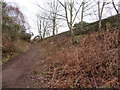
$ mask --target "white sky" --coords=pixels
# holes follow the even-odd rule
[[[30,27],[30,31],[34,33],[34,35],[38,35],[38,31],[36,25],[36,19],[35,15],[39,12],[41,12],[40,8],[36,5],[36,2],[38,2],[41,7],[45,7],[44,1],[45,2],[50,0],[4,0],[7,2],[14,2],[18,4],[20,8],[20,9],[27,19],[29,24],[31,28]],[[104,11],[104,15],[103,13],[104,18],[109,16],[112,15],[116,14],[116,13],[112,7],[111,5],[112,10],[111,8],[111,10],[106,8]],[[90,22],[94,20],[94,21],[98,19],[96,18],[95,14],[92,18],[89,14],[89,16],[84,17],[84,21]],[[59,34],[61,32],[67,31],[69,29],[66,27],[62,27],[58,30]],[[93,14],[94,10],[98,7],[94,7],[94,9],[93,9],[86,13],[86,14],[91,13]],[[94,5],[96,0],[88,0],[94,2],[94,4],[92,5]],[[120,0],[115,0],[117,4],[117,2]],[[79,20],[76,20],[76,22],[79,22]],[[112,0],[107,0],[110,1]]]

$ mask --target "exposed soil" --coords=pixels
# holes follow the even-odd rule
[[[7,63],[3,65],[2,76],[2,82],[3,88],[28,88],[29,86],[27,84],[29,81],[28,75],[29,76],[31,72],[31,69],[33,65],[36,60],[38,53],[38,51],[35,45],[33,43],[31,46],[30,44],[30,49],[26,52],[21,55],[17,56],[14,58],[10,59]]]

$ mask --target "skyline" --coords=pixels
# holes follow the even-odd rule
[[[49,0],[5,0],[6,2],[15,3],[17,4],[21,11],[24,15],[30,26],[30,29],[29,30],[34,33],[34,36],[39,35],[38,32],[36,24],[36,14],[39,14],[37,13],[42,11],[41,10],[35,3],[36,2],[42,6],[40,7],[43,7],[44,9],[45,2]],[[112,15],[115,15],[116,13],[114,9],[112,8],[111,8],[111,12],[109,9],[107,11],[107,7],[105,10],[104,8],[104,13],[103,14],[104,18],[108,17]],[[88,22],[92,22],[97,21],[98,18],[95,16],[89,15],[84,17],[84,21]],[[65,27],[61,27],[58,29],[58,33],[59,33],[63,32],[68,31],[68,27],[67,26]],[[94,11],[95,10],[91,11],[93,10],[90,11],[86,13],[92,13],[93,15]],[[80,20],[77,19],[75,22],[76,23],[78,23]],[[93,0],[91,0],[91,2],[96,2]],[[64,24],[62,25],[67,25],[65,24],[64,23],[66,23],[67,22],[62,23]],[[116,2],[117,4],[118,0],[116,0]],[[108,7],[112,7],[113,6],[110,6]],[[94,9],[96,9],[95,7]]]

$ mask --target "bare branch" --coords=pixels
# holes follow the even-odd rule
[[[112,2],[113,6],[117,13],[118,15],[119,12],[116,7],[115,2],[114,4],[114,0],[112,0]]]

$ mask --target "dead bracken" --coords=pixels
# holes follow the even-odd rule
[[[49,40],[43,41],[41,45],[41,48],[43,48],[44,55],[46,56],[45,62],[50,62],[45,64],[50,67],[45,67],[47,68],[47,72],[50,72],[50,75],[49,73],[45,75],[48,79],[42,87],[51,88],[74,88],[78,87],[85,88],[97,87],[99,88],[104,87],[108,88],[112,87],[117,88],[119,87],[118,80],[118,55],[118,38],[119,30],[115,29],[117,30],[112,30],[109,32],[102,33],[98,32],[89,35],[85,35],[81,38],[80,43],[81,44],[75,45],[65,44],[68,43],[69,43],[69,39],[66,37],[59,37],[60,40],[60,38],[62,39],[60,43],[59,41],[59,48],[56,43],[48,44],[50,43]],[[64,42],[66,41],[67,39],[67,42],[65,43]],[[69,46],[64,46],[66,45],[68,45]],[[47,48],[46,46],[47,44]]]

